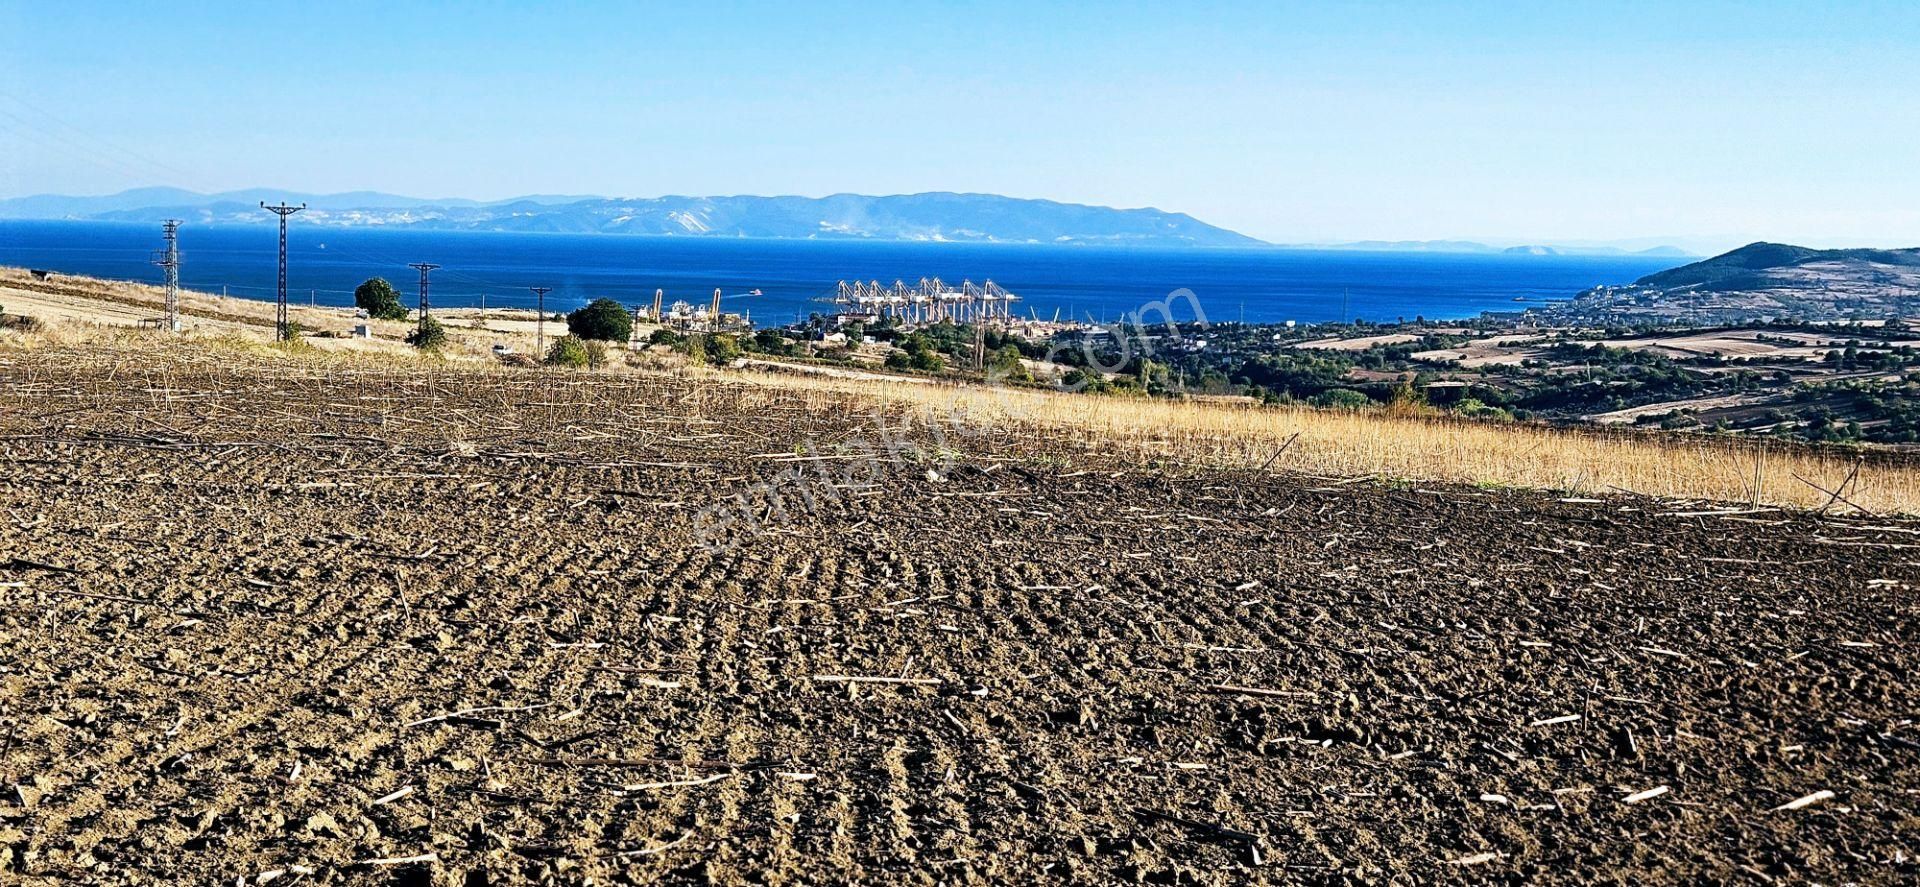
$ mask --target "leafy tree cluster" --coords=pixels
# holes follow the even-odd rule
[[[775,329],[762,329],[750,337],[743,338],[740,342],[742,348],[751,352],[776,356],[791,356],[800,353],[801,349]]]
[[[945,359],[936,346],[942,339],[930,334],[932,327],[927,331],[916,331],[897,341],[897,350],[887,355],[886,364],[889,368],[936,372],[945,368]]]
[[[355,289],[354,298],[356,307],[366,312],[370,318],[385,320],[405,320],[410,312],[401,302],[398,294],[389,282],[383,278],[375,277],[365,281]]]
[[[592,300],[589,304],[566,315],[569,333],[582,339],[625,343],[632,337],[632,316],[625,307],[611,299],[600,298]]]
[[[1859,341],[1848,341],[1842,348],[1828,351],[1822,361],[1833,369],[1844,371],[1866,370],[1885,371],[1895,371],[1920,364],[1920,353],[1910,346],[1904,345],[1884,350],[1863,350]]]

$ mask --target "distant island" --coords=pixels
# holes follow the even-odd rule
[[[1687,258],[1696,254],[1678,247],[1665,244],[1636,250],[1612,245],[1563,245],[1523,244],[1503,247],[1475,241],[1450,240],[1402,241],[1368,241],[1302,244],[1285,244],[1283,248],[1340,251],[1346,251],[1549,256],[1638,256],[1654,258]]]
[[[1469,240],[1373,241],[1274,244],[1198,220],[1189,215],[1150,208],[1126,209],[986,194],[939,192],[886,196],[839,194],[820,198],[743,196],[616,198],[587,195],[531,195],[496,201],[413,197],[370,191],[318,194],[259,189],[207,194],[157,186],[102,196],[39,195],[0,200],[0,219],[150,222],[175,217],[196,224],[272,224],[275,218],[259,209],[261,201],[307,203],[301,224],[340,227],[789,239],[1237,248],[1507,255],[1688,257],[1693,254],[1676,247],[1629,248],[1613,245],[1495,245]]]
[[[310,225],[482,231],[591,233],[668,236],[952,242],[1209,247],[1263,247],[1265,242],[1176,213],[1149,208],[1123,209],[993,195],[941,192],[888,196],[840,194],[820,198],[747,196],[624,198],[538,196],[486,203],[456,199],[430,200],[370,192],[323,195],[254,190],[205,195],[170,188],[150,188],[103,197],[39,196],[0,200],[0,218],[147,221],[171,217],[202,224],[269,224],[275,218],[259,209],[260,201],[308,203],[300,222]]]
[[[1920,248],[1821,250],[1759,241],[1712,258],[1646,276],[1627,286],[1599,286],[1581,293],[1574,300],[1531,312],[1554,318],[1602,320],[1642,324],[1705,324],[1781,320],[1812,321],[1873,320],[1920,315]]]

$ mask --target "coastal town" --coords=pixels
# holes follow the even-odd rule
[[[1384,409],[1480,421],[1549,423],[1901,447],[1920,438],[1920,287],[1896,275],[1850,273],[1844,258],[1795,253],[1798,264],[1761,283],[1675,291],[1659,282],[1704,274],[1756,251],[1749,248],[1627,287],[1598,287],[1572,298],[1458,321],[1406,318],[1311,324],[1255,324],[1209,319],[1197,296],[1159,300],[1105,324],[1019,311],[1020,296],[991,281],[842,281],[816,312],[796,324],[756,326],[750,313],[726,309],[721,289],[694,301],[655,290],[652,300],[630,305],[602,298],[572,312],[409,307],[391,283],[371,278],[356,295],[357,310],[297,305],[288,338],[325,347],[402,348],[428,341],[435,350],[518,365],[553,363],[603,370],[688,363],[831,375],[851,372],[907,381],[970,379],[1099,395],[1192,398],[1251,406],[1298,404],[1351,409]],[[250,318],[258,303],[194,293],[168,322],[166,289],[14,269],[0,274],[15,326],[45,317],[163,327]]]

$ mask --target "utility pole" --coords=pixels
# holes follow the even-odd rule
[[[153,263],[163,269],[165,285],[165,330],[178,333],[181,329],[178,306],[178,270],[180,265],[177,244],[177,231],[181,221],[174,219],[168,219],[163,221],[163,235],[166,246]]]
[[[979,319],[974,320],[974,356],[976,368],[980,369],[984,375],[986,371],[984,325]]]
[[[418,330],[424,331],[430,310],[429,291],[429,271],[442,267],[436,263],[410,263],[408,267],[418,270],[420,274],[420,284],[419,307]]]
[[[552,287],[534,286],[529,289],[535,293],[537,301],[536,314],[536,347],[535,360],[543,359],[545,354],[544,343],[544,325],[546,318],[544,310],[544,295],[552,291]]]
[[[276,340],[285,341],[289,339],[287,304],[287,217],[306,208],[305,202],[298,206],[290,206],[283,201],[280,205],[270,206],[261,201],[260,206],[264,209],[273,212],[279,217],[279,250],[276,325]]]

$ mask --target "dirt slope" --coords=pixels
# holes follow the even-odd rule
[[[1919,523],[1761,514],[1704,516],[1654,501],[1564,502],[1540,495],[1118,465],[994,429],[932,428],[876,406],[672,379],[127,363],[97,352],[0,355],[0,883],[993,883],[1752,882],[1786,879],[1898,883],[1920,875],[1920,733],[1914,730]]]

